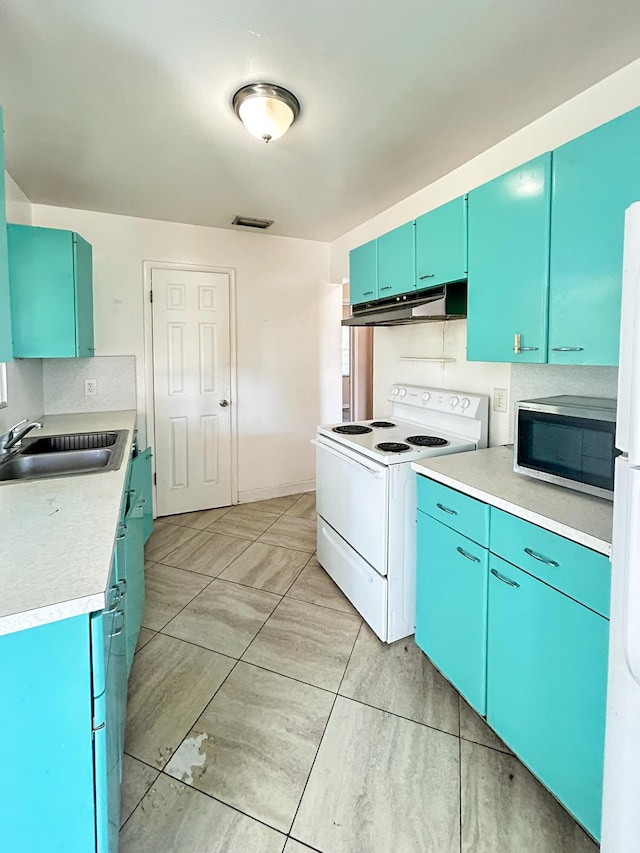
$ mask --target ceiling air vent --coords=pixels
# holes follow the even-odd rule
[[[245,227],[266,230],[273,224],[273,220],[259,219],[250,217],[236,216],[231,224]]]

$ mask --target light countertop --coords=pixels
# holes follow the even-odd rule
[[[477,451],[449,455],[412,463],[413,470],[497,508],[559,534],[582,545],[609,556],[611,548],[613,506],[612,502],[522,475],[513,471],[513,447],[501,446]]]
[[[79,432],[128,429],[129,436],[120,467],[117,471],[95,473],[36,480],[0,483],[0,635],[102,609],[104,604],[125,479],[135,425],[136,411],[119,411],[98,413],[46,416],[42,418],[43,429],[30,435],[37,436]]]

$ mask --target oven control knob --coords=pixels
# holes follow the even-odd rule
[[[430,392],[426,391],[422,394],[422,401],[426,403],[427,402],[428,402],[431,397],[431,396]]]
[[[470,402],[469,398],[464,398],[462,399],[461,404],[462,409],[465,410],[470,406]]]
[[[399,395],[401,398],[405,397],[407,392],[406,389],[407,388],[401,388],[399,391]]]
[[[398,387],[394,386],[392,390],[392,396],[397,396],[399,392],[399,391]]]
[[[459,402],[459,398],[456,396],[452,396],[449,401],[449,404],[452,409],[456,407],[457,406]]]

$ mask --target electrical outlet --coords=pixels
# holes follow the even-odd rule
[[[98,392],[96,379],[84,379],[84,390],[85,396],[97,396]]]
[[[507,412],[507,389],[494,388],[494,397],[493,408],[495,412]]]

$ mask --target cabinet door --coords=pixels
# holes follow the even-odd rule
[[[14,342],[14,356],[23,358],[72,357],[77,356],[76,323],[76,281],[72,232],[62,230],[10,224],[7,229],[9,254],[9,269],[12,325]]]
[[[547,153],[470,192],[468,202],[468,359],[478,361],[519,362],[546,362],[551,182],[551,154]]]
[[[86,853],[95,849],[94,769],[92,738],[92,708],[90,635],[88,614],[0,636],[0,670],[2,674],[2,696],[0,702],[0,729],[3,783],[0,801],[0,849],[5,853]]]
[[[5,192],[4,175],[2,113],[2,108],[0,108],[0,363],[9,361],[13,358],[9,293],[8,258],[6,225],[5,214]]]
[[[604,744],[607,669],[608,621],[590,610],[508,563],[490,554],[487,685],[487,720],[500,736],[594,837],[599,838]]]
[[[467,277],[467,196],[461,196],[416,219],[416,288],[420,289],[463,279]]]
[[[140,496],[136,494],[133,497],[134,502],[130,507],[125,518],[125,536],[124,540],[125,550],[126,582],[126,640],[127,672],[130,672],[141,625],[144,606],[144,554],[143,531],[143,516],[144,508]]]
[[[625,209],[640,198],[640,107],[586,134],[554,151],[550,283],[549,363],[565,364],[616,365],[618,360],[624,220]]]
[[[373,240],[352,250],[349,255],[350,283],[349,287],[350,295],[350,301],[352,305],[366,302],[376,299],[378,294],[377,289],[378,271],[377,262],[377,241]]]
[[[417,563],[416,642],[445,676],[480,714],[485,715],[486,695],[486,626],[487,604],[487,550],[418,511]]]
[[[383,298],[415,290],[415,222],[409,222],[379,237],[377,242],[378,254],[378,298]]]
[[[144,451],[136,453],[131,463],[131,472],[130,487],[135,491],[138,499],[142,500],[143,516],[142,524],[143,540],[145,544],[153,529],[153,511],[151,450],[148,446]]]
[[[90,244],[77,234],[72,235],[73,245],[74,280],[76,304],[75,324],[76,340],[76,356],[81,357],[90,357],[94,355],[93,291],[92,252],[92,248]]]

